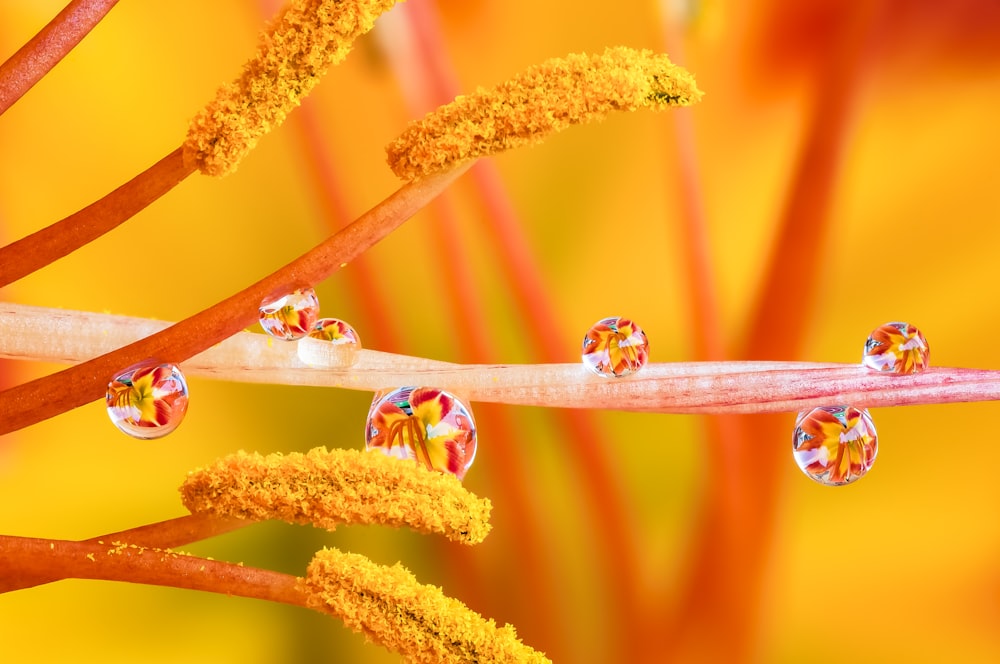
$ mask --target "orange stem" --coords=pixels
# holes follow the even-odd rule
[[[697,360],[718,361],[725,359],[725,341],[722,336],[721,316],[711,259],[704,197],[698,172],[697,148],[695,141],[692,109],[679,108],[672,115],[680,177],[679,182],[680,229],[684,270],[688,276],[690,319],[694,322],[693,355]],[[725,465],[727,452],[731,446],[742,447],[747,445],[745,430],[737,417],[726,415],[703,420],[703,436],[709,468]],[[731,506],[739,504],[728,488],[721,485],[711,473],[706,482],[704,510],[709,514],[715,511],[731,516],[735,513]],[[675,62],[684,63],[683,42],[675,22],[663,16],[663,38]],[[679,632],[687,620],[679,617],[656,646],[658,659],[678,659],[669,654],[681,640]],[[669,609],[659,605],[655,614],[649,616],[648,629],[655,629],[656,624]],[[713,531],[709,545],[715,551],[724,546]],[[689,610],[697,599],[690,595],[685,595],[682,611]],[[705,555],[704,547],[692,551],[696,560]],[[692,592],[698,592],[693,584],[687,588]]]
[[[81,543],[113,545],[116,541],[145,547],[165,549],[182,546],[222,534],[255,523],[242,519],[217,517],[209,514],[198,513],[84,540]],[[48,573],[43,575],[33,576],[24,573],[16,578],[0,578],[0,593],[27,588],[59,580],[63,577]]]
[[[301,152],[307,165],[305,171],[312,181],[312,189],[316,192],[319,206],[327,228],[331,232],[350,219],[348,208],[338,173],[329,154],[318,146],[325,144],[320,128],[320,121],[313,105],[307,104],[299,110],[294,123],[297,128]],[[364,345],[387,351],[402,352],[401,336],[392,320],[392,305],[377,287],[379,280],[369,257],[362,255],[350,264],[351,269],[343,276],[349,279],[350,287],[345,289],[345,296],[354,298],[356,308],[369,318],[363,324],[355,322],[357,329],[364,329],[363,339]]]
[[[193,166],[185,165],[182,150],[178,148],[130,181],[78,212],[0,249],[0,287],[17,280],[63,257],[112,230],[169,191],[195,170]]]
[[[610,614],[615,624],[612,631],[618,640],[612,647],[624,659],[639,660],[652,637],[643,628],[641,621],[641,580],[638,575],[638,551],[628,519],[630,514],[606,446],[598,434],[594,415],[587,411],[571,412],[561,410],[554,414],[573,445],[573,453],[567,456],[577,464],[576,471],[582,476],[596,547],[600,552],[609,591],[614,598],[615,608]],[[545,294],[543,283],[516,214],[492,162],[485,161],[471,171],[498,248],[507,281],[522,319],[539,329],[560,330],[551,304]],[[439,94],[451,98],[457,93],[441,38],[432,39],[427,36],[439,30],[433,6],[416,2],[409,10],[416,21],[430,78]],[[565,358],[565,349],[556,335],[539,335],[538,357],[545,361],[556,361]]]
[[[601,576],[609,585],[608,589],[614,599],[613,633],[618,641],[611,647],[625,660],[640,661],[654,635],[643,629],[640,568],[636,532],[629,520],[630,511],[611,459],[612,451],[599,436],[595,413],[589,410],[571,411],[560,409],[552,413],[573,449],[567,458],[575,464],[575,472],[581,477],[595,541],[605,571]],[[561,329],[543,285],[516,216],[493,164],[485,162],[473,170],[474,181],[480,193],[500,255],[504,258],[502,265],[523,324],[544,330]],[[566,349],[555,334],[537,335],[537,357],[552,363],[566,357]]]
[[[70,52],[103,18],[116,5],[118,0],[73,0],[51,21],[5,62],[0,67],[0,114],[2,114],[19,99]]]
[[[552,578],[545,568],[545,553],[549,548],[545,540],[546,526],[541,522],[542,512],[533,509],[527,489],[531,480],[526,472],[525,455],[529,451],[515,442],[519,439],[514,410],[493,408],[484,410],[491,416],[489,422],[490,438],[494,443],[491,456],[495,475],[504,479],[496,485],[501,502],[510,513],[510,528],[515,531],[513,536],[521,547],[520,567],[526,587],[531,588],[533,600],[528,607],[527,619],[519,621],[521,634],[531,642],[545,646],[550,657],[560,659],[549,644],[556,644],[555,627],[561,615]],[[496,356],[495,344],[491,343],[487,320],[482,301],[473,288],[474,281],[467,255],[458,239],[459,229],[455,211],[447,199],[441,199],[433,207],[442,231],[440,237],[444,246],[444,254],[455,258],[441,263],[455,327],[459,337],[470,343],[466,356],[473,361],[485,361]]]
[[[737,429],[732,440],[722,440],[710,457],[709,496],[697,541],[691,570],[682,593],[674,635],[674,656],[682,660],[696,654],[729,661],[746,661],[754,659],[764,575],[768,564],[781,465],[788,462],[788,447],[740,445],[741,429],[751,425],[745,418],[733,424]],[[817,271],[799,270],[800,264],[787,257],[824,255],[824,244],[828,241],[832,200],[854,109],[859,99],[860,83],[875,32],[877,2],[857,12],[844,27],[837,48],[830,52],[817,79],[822,84],[817,92],[775,244],[766,271],[760,298],[752,314],[745,353],[756,360],[779,357],[790,360],[800,354],[808,327],[800,324],[817,290]],[[755,439],[778,441],[790,437],[790,421],[784,416],[769,415],[752,421]],[[728,635],[721,641],[710,636],[721,633]]]
[[[305,594],[298,590],[296,577],[276,572],[136,546],[114,545],[8,536],[0,536],[0,556],[5,562],[0,578],[7,585],[16,586],[24,581],[48,575],[69,578],[120,581],[204,591],[279,602],[307,608]]]
[[[349,225],[294,261],[229,298],[162,331],[114,351],[62,371],[4,391],[0,395],[0,435],[21,429],[102,397],[112,376],[123,368],[150,358],[168,362],[181,362],[257,322],[259,303],[267,296],[320,282],[337,271],[341,265],[352,260],[397,228],[442,191],[468,167],[463,166],[404,186]]]
[[[514,412],[484,405],[476,408],[480,431],[490,431],[491,447],[491,475],[503,479],[495,484],[506,519],[505,531],[512,532],[522,551],[520,570],[524,587],[531,589],[533,601],[523,606],[525,618],[518,621],[523,636],[533,643],[543,644],[550,656],[559,660],[557,642],[559,609],[556,589],[546,567],[546,552],[550,550],[545,540],[546,527],[541,521],[541,513],[532,508],[525,458],[526,451],[516,443],[518,435]],[[411,115],[418,117],[435,106],[450,100],[449,91],[457,87],[449,77],[442,39],[432,7],[421,8],[420,3],[411,3],[399,8],[412,39],[396,40],[390,52]],[[459,220],[450,199],[443,197],[432,208],[439,228],[436,235],[443,244],[443,254],[452,258],[439,264],[444,272],[442,277],[447,293],[443,300],[449,304],[457,336],[467,341],[462,347],[464,361],[486,362],[496,357],[496,345],[492,342],[482,301],[474,289],[475,282],[466,252],[459,241]],[[461,569],[466,577],[462,585],[478,589],[481,596],[482,579],[471,582],[470,560],[465,564],[451,569]],[[450,548],[442,553],[466,559],[470,554]]]

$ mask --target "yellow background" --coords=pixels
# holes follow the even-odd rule
[[[830,237],[817,237],[816,252],[779,258],[818,276],[818,292],[796,309],[808,342],[800,360],[855,362],[872,327],[905,319],[926,332],[935,365],[998,368],[996,287],[1000,276],[1000,184],[996,168],[1000,145],[1000,18],[987,1],[953,8],[896,2],[867,62],[832,202]],[[788,452],[781,470],[768,558],[753,624],[759,662],[1000,661],[999,483],[993,470],[995,403],[875,409],[882,450],[870,476],[850,488],[826,489],[802,477]],[[224,180],[195,175],[122,227],[0,293],[8,301],[176,320],[201,310],[294,258],[348,220],[324,218],[310,153],[330,161],[352,218],[397,188],[381,149],[411,119],[381,43],[397,35],[380,24],[305,102],[319,130],[307,147],[304,117],[298,112]],[[459,236],[500,362],[532,360],[539,336],[556,336],[573,362],[585,328],[604,315],[628,315],[644,326],[656,362],[693,360],[694,334],[680,244],[679,168],[671,115],[642,113],[567,132],[537,147],[495,158],[559,326],[549,330],[519,318],[468,176],[450,194],[461,221]],[[495,530],[483,545],[467,551],[405,532],[353,527],[331,533],[269,523],[187,548],[201,555],[300,574],[317,548],[332,545],[406,567],[500,623],[512,622],[526,642],[564,662],[615,662],[617,574],[597,554],[604,533],[590,517],[574,441],[544,409],[512,407],[480,418],[480,453],[465,485],[496,502]],[[190,118],[250,55],[265,14],[253,1],[121,3],[65,61],[0,119],[0,241],[9,242],[73,212],[121,184],[180,144]],[[0,533],[78,540],[183,514],[176,489],[189,470],[239,448],[264,452],[360,446],[369,395],[309,388],[236,385],[191,379],[192,406],[182,427],[160,442],[133,441],[114,430],[98,402],[0,439]],[[734,357],[741,347],[806,128],[835,3],[806,3],[790,17],[780,4],[707,1],[681,22],[684,62],[707,94],[692,116],[725,344]],[[325,616],[261,602],[93,581],[67,581],[0,596],[0,660],[150,662],[399,661]],[[630,553],[649,599],[671,608],[647,612],[650,629],[669,628],[712,470],[704,451],[702,422],[694,417],[603,413],[584,416],[602,442],[607,471],[620,481]],[[444,46],[463,90],[495,83],[544,58],[620,44],[665,51],[661,11],[654,2],[511,2],[438,2]],[[468,361],[442,281],[442,225],[426,210],[364,258],[394,331],[365,329],[373,306],[360,298],[352,266],[318,287],[324,314],[352,321],[368,347],[445,360]],[[501,499],[506,482],[519,482],[543,535],[540,551],[558,614],[539,617],[535,589],[524,580],[519,525]],[[6,57],[60,9],[60,2],[0,2],[0,57]],[[519,481],[490,465],[500,445],[514,449],[526,472]],[[24,381],[57,368],[4,362],[4,383]],[[491,438],[491,421],[503,415],[517,424],[513,440]],[[747,445],[789,447],[792,414],[786,438],[752,438]],[[694,645],[684,659],[709,658],[713,647]],[[372,343],[395,336],[392,348]]]

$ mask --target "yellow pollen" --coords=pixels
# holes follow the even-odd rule
[[[645,108],[660,110],[672,106],[685,106],[700,101],[702,94],[690,73],[674,64],[664,55],[622,47],[608,48],[602,55],[575,54],[536,65],[491,90],[477,89],[473,94],[462,96],[430,113],[421,120],[410,124],[400,136],[386,147],[389,166],[400,178],[410,181],[452,168],[462,163],[517,147],[533,144],[572,125],[602,120],[612,111]]]
[[[214,100],[192,119],[183,149],[185,163],[195,165],[203,174],[221,176],[233,172],[242,158],[254,148],[259,138],[282,124],[286,117],[317,84],[330,65],[340,63],[351,50],[354,41],[372,28],[377,17],[395,5],[397,0],[292,0],[261,35],[255,56],[247,63],[237,79],[220,87]]]
[[[402,654],[407,662],[454,664],[476,662],[542,664],[551,660],[520,641],[510,624],[499,628],[493,620],[487,620],[457,600],[448,597],[437,587],[420,584],[412,574],[399,564],[389,567],[381,566],[360,555],[325,548],[315,555],[300,586],[312,607],[340,618],[349,627],[388,649]]]
[[[452,540],[468,544],[480,543],[489,531],[490,500],[472,495],[453,475],[429,471],[409,461],[390,457],[380,452],[316,448],[307,453],[274,454],[266,456],[241,452],[221,458],[209,467],[191,472],[181,488],[183,502],[190,511],[257,520],[278,519],[293,523],[310,524],[330,530],[341,524],[379,524],[410,528],[419,532],[441,534]]]

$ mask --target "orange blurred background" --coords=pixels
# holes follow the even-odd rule
[[[620,44],[668,52],[694,73],[706,96],[689,114],[639,113],[560,134],[543,145],[497,157],[352,265],[317,287],[324,313],[352,322],[367,347],[450,361],[537,362],[547,341],[564,350],[558,361],[574,361],[586,327],[604,316],[627,315],[644,326],[655,362],[704,360],[706,337],[718,337],[717,353],[736,360],[761,347],[776,359],[857,362],[868,331],[889,320],[907,320],[925,331],[937,366],[1000,367],[1000,351],[992,341],[1000,239],[1000,130],[1000,11],[995,2],[776,3],[604,3],[410,1],[382,19],[295,113],[226,179],[195,175],[119,229],[1,292],[4,301],[177,320],[203,309],[286,263],[392,192],[399,184],[384,163],[383,147],[438,94],[412,70],[393,68],[414,33],[428,40],[461,91],[494,84],[544,58]],[[476,406],[480,453],[464,484],[494,502],[494,533],[471,550],[404,531],[349,526],[332,533],[270,522],[186,548],[195,554],[301,574],[314,551],[326,544],[404,566],[497,622],[514,624],[525,641],[557,661],[992,662],[1000,660],[1000,487],[989,461],[995,441],[988,426],[1000,407],[990,403],[873,410],[882,445],[872,474],[851,487],[828,489],[805,479],[791,459],[792,416],[740,419],[738,440],[711,438],[732,429],[703,417]],[[183,0],[165,5],[123,1],[61,64],[0,119],[0,241],[9,242],[82,208],[179,146],[190,118],[249,57],[267,12],[253,2]],[[176,490],[188,471],[238,449],[266,452],[360,446],[370,395],[313,388],[227,384],[191,378],[192,403],[184,425],[159,442],[134,441],[115,431],[98,402],[0,439],[0,534],[82,539],[184,514]],[[66,581],[0,596],[3,661],[399,661],[325,616],[264,602],[94,581]],[[524,235],[535,297],[547,303],[551,321],[526,316],[511,291],[511,260],[499,250],[481,185],[495,175]],[[707,332],[692,313],[700,282],[689,269],[684,193],[694,191],[703,210],[719,322]],[[6,58],[60,10],[61,2],[0,2],[0,58]],[[790,253],[773,252],[781,222],[816,233]],[[476,308],[456,305],[448,268],[465,265]],[[58,367],[4,362],[5,385],[44,375]],[[814,210],[789,215],[791,192],[827,185]],[[711,510],[724,502],[723,513],[748,516],[713,539]],[[827,138],[835,145],[828,161],[809,161],[808,145]],[[806,283],[805,297],[784,303],[781,284]],[[462,323],[472,316],[488,338],[474,345]],[[782,314],[752,323],[770,300]],[[771,265],[779,265],[777,287],[765,286]],[[681,184],[693,168],[700,185]]]

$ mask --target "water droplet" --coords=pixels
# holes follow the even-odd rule
[[[313,288],[299,288],[287,294],[267,298],[261,303],[259,311],[259,321],[265,332],[275,338],[286,340],[295,340],[308,335],[314,328],[319,317],[319,301]]]
[[[585,366],[598,375],[604,377],[619,377],[631,374],[641,369],[648,360],[649,343],[643,330],[631,319],[619,317],[609,317],[596,322],[585,335],[582,347],[582,359]]]
[[[462,479],[474,460],[477,443],[476,430],[471,411],[463,401],[444,390],[424,387],[403,387],[375,396],[366,424],[366,448],[404,459],[413,459],[426,468],[450,473]]]
[[[793,455],[797,464],[806,475],[823,485],[836,486],[852,483],[867,473],[874,463],[878,451],[877,432],[868,410],[847,406],[819,407],[798,414],[793,435]]]
[[[299,341],[297,351],[300,360],[311,366],[330,368],[347,367],[355,362],[357,352],[361,347],[360,337],[350,324],[335,318],[321,318],[308,336]]]
[[[929,360],[929,346],[923,334],[914,326],[904,322],[890,322],[879,327],[870,334],[865,345],[862,361],[865,366],[881,372],[900,374],[918,373],[927,368]]]
[[[169,434],[180,424],[186,413],[188,402],[188,388],[183,374],[176,365],[166,363],[162,364],[150,361],[134,365],[119,374],[109,383],[106,395],[107,412],[115,426],[128,435],[142,439],[155,439]]]

